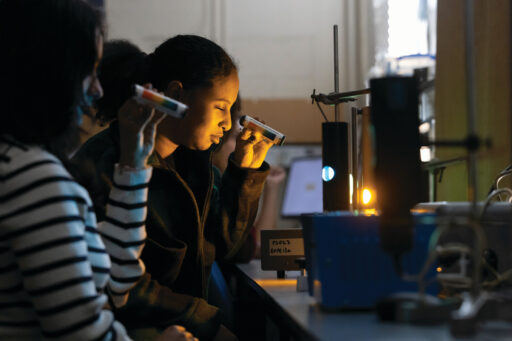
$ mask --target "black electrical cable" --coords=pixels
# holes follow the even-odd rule
[[[330,122],[329,121],[326,116],[320,105],[318,101],[315,101],[320,111],[326,122]]]

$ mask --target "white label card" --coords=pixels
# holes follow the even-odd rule
[[[304,250],[303,239],[299,238],[284,238],[280,239],[269,239],[269,256],[304,256]]]

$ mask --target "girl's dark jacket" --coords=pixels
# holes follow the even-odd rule
[[[182,324],[198,338],[207,340],[215,335],[220,325],[221,316],[217,308],[206,303],[211,264],[217,259],[228,260],[235,255],[249,233],[256,215],[259,197],[262,191],[269,167],[265,162],[258,170],[238,168],[231,160],[222,178],[212,167],[211,158],[212,148],[207,151],[196,151],[180,146],[172,155],[172,160],[163,160],[153,153],[148,162],[154,167],[148,195],[148,213],[146,222],[147,238],[142,257],[146,267],[146,273],[130,293],[127,305],[116,312],[117,318],[129,328],[164,328],[172,324]],[[115,121],[106,129],[88,140],[73,158],[80,164],[93,164],[99,185],[92,195],[98,220],[103,220],[109,191],[111,187],[114,164],[119,161],[119,139],[118,126]],[[131,228],[118,222],[122,228]]]

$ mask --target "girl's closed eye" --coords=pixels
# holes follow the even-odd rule
[[[221,107],[217,106],[215,108],[222,111],[226,111],[227,109],[225,107]]]

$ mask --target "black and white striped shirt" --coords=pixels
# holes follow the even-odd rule
[[[114,177],[114,183],[107,208],[107,220],[97,224],[91,201],[87,191],[74,180],[56,157],[40,148],[0,141],[0,340],[48,339],[79,340],[124,340],[129,339],[123,326],[114,320],[112,312],[104,307],[108,305],[107,295],[111,298],[110,303],[118,307],[126,302],[128,291],[144,273],[144,266],[139,257],[146,237],[144,222],[146,217],[147,184],[151,176],[152,168],[128,172],[116,166]]]

